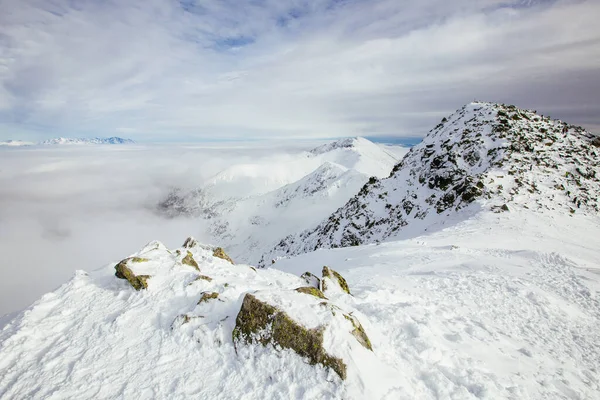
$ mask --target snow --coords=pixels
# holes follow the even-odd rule
[[[136,275],[150,275],[147,289],[138,291],[114,275],[115,261],[93,272],[78,271],[70,281],[42,298],[16,317],[0,319],[0,398],[177,398],[490,399],[597,399],[600,392],[600,218],[597,194],[600,190],[597,140],[582,129],[508,106],[472,102],[441,123],[392,170],[388,151],[360,138],[341,140],[280,161],[277,173],[269,174],[266,160],[239,163],[213,175],[208,185],[193,193],[204,196],[200,216],[214,222],[212,236],[219,242],[173,249],[155,241],[142,248],[127,264]],[[232,334],[244,296],[249,293],[287,313],[306,328],[324,327],[324,350],[346,362],[348,374],[344,381],[336,373],[276,345],[234,344]],[[328,312],[321,299],[294,291],[307,283],[299,276],[307,271],[319,276],[324,265],[344,275],[352,293],[327,289],[325,304],[339,314]],[[260,260],[270,268],[259,269],[244,263],[233,265],[212,255],[216,245],[229,244],[241,260],[256,258],[279,236],[302,229],[281,241],[275,250]],[[357,318],[369,337],[374,351],[362,347],[351,333],[352,325],[342,314]],[[217,202],[209,187],[239,186],[244,195],[233,197],[227,192]],[[189,249],[201,272],[181,262]],[[215,292],[218,298],[198,303],[204,294]],[[186,207],[185,198],[176,198],[171,206]],[[200,273],[212,279],[197,279]]]
[[[227,249],[235,258],[251,263],[257,263],[263,254],[270,249],[285,236],[301,232],[317,224],[341,206],[360,189],[371,176],[385,177],[398,159],[392,152],[363,138],[349,138],[332,142],[292,157],[279,160],[268,159],[247,163],[235,164],[212,177],[202,186],[187,193],[177,188],[161,205],[161,212],[171,216],[183,214],[200,217],[209,221],[209,237]]]
[[[402,241],[332,250],[321,250],[276,262],[277,268],[296,274],[306,269],[316,273],[320,265],[327,264],[343,273],[355,295],[349,303],[367,317],[367,323],[363,323],[380,358],[410,382],[406,398],[517,398],[521,399],[560,398],[596,399],[600,389],[600,285],[597,240],[600,235],[600,219],[587,217],[571,217],[557,213],[548,217],[520,211],[510,216],[488,212],[433,233]]]
[[[600,234],[600,220],[589,216],[545,215],[516,210],[514,214],[482,213],[433,233],[406,240],[341,249],[321,250],[277,262],[276,268],[254,270],[247,265],[233,265],[212,256],[210,245],[191,249],[203,274],[213,277],[213,281],[195,280],[196,270],[177,262],[175,252],[153,243],[134,255],[151,259],[132,267],[137,274],[152,274],[148,290],[136,292],[124,281],[114,277],[113,263],[89,274],[79,270],[71,281],[41,299],[5,327],[0,334],[0,397],[5,398],[262,398],[404,398],[437,399],[517,398],[521,399],[566,398],[595,399],[600,389],[600,312],[597,238]],[[291,351],[257,345],[234,348],[231,335],[244,292],[251,292],[280,306],[309,327],[322,322],[322,316],[305,312],[312,302],[311,297],[290,291],[304,283],[298,276],[307,270],[318,274],[324,264],[338,270],[347,280],[353,295],[328,293],[330,300],[359,319],[370,338],[375,351],[352,347],[347,381],[341,381],[336,374],[319,366],[311,366]],[[327,336],[325,346],[348,357],[348,348],[335,348],[344,335]],[[194,306],[203,292],[219,292],[219,299]],[[190,322],[180,326],[175,322],[182,313],[191,317]]]
[[[501,211],[524,208],[537,212],[560,210],[569,213],[599,214],[600,206],[598,195],[600,191],[600,149],[594,143],[595,137],[581,128],[538,115],[534,112],[500,104],[475,102],[462,108],[438,125],[394,167],[388,178],[371,180],[342,207],[315,226],[300,233],[286,237],[265,256],[265,260],[297,254],[323,247],[339,247],[384,241],[390,238],[407,238],[435,228],[452,214],[459,212],[466,219],[472,214],[487,210]]]

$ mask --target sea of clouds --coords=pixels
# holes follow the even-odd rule
[[[187,236],[195,236],[205,242],[209,242],[203,220],[187,218],[167,218],[156,212],[156,206],[173,188],[190,189],[200,187],[206,181],[232,165],[284,165],[295,160],[315,143],[297,142],[291,145],[238,143],[206,145],[54,146],[40,146],[17,148],[0,148],[0,315],[23,309],[40,296],[68,280],[77,269],[92,270],[126,257],[151,240],[159,240],[172,247],[181,245]]]

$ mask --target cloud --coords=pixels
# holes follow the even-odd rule
[[[596,129],[600,127],[600,83],[600,31],[594,17],[600,14],[600,4],[595,1],[539,1],[351,0],[226,1],[204,0],[84,0],[75,2],[67,0],[0,0],[0,55],[0,135],[15,139],[39,139],[55,136],[108,136],[122,132],[137,140],[201,140],[205,139],[326,137],[360,135],[423,135],[443,116],[474,99],[514,103]]]
[[[188,218],[167,219],[157,214],[156,207],[173,188],[195,189],[232,165],[251,165],[245,169],[253,172],[252,165],[267,165],[278,171],[277,178],[298,179],[298,160],[305,160],[300,151],[313,147],[315,142],[264,144],[239,143],[194,145],[63,146],[0,149],[0,315],[24,308],[44,293],[67,281],[77,269],[90,271],[126,257],[151,240],[160,240],[171,248],[180,246],[190,234],[206,244],[211,242],[205,220]],[[258,179],[253,180],[241,175],[246,184],[235,186],[235,195],[244,196],[243,188],[257,190],[251,184],[260,181],[259,189],[267,185]]]

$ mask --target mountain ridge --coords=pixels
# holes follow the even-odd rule
[[[260,265],[265,265],[267,260],[330,247],[344,247],[381,241],[400,233],[417,234],[454,212],[477,212],[474,202],[484,209],[499,212],[508,211],[511,206],[539,209],[560,208],[569,212],[599,213],[600,203],[595,193],[600,192],[600,139],[581,128],[509,105],[475,102],[465,106],[441,122],[395,166],[389,176],[381,180],[373,178],[345,205],[317,226],[298,235],[286,237],[270,252],[264,255]]]
[[[218,173],[203,186],[187,192],[180,189],[174,189],[158,205],[158,212],[169,217],[183,216],[201,218],[208,221],[209,237],[225,246],[235,257],[246,262],[257,263],[262,254],[270,249],[284,236],[304,230],[317,223],[347,201],[372,175],[384,176],[398,159],[380,146],[362,138],[348,138],[329,143],[298,155],[279,168],[269,165],[267,169],[263,165],[244,164],[232,166]],[[263,189],[249,192],[242,189],[230,195],[228,189],[242,178],[246,182],[259,178],[266,173],[268,191]],[[287,168],[293,170],[288,182],[273,189],[278,180],[285,182]]]

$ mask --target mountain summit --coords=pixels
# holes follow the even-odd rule
[[[319,248],[344,247],[381,241],[393,236],[406,237],[420,233],[451,218],[483,210],[505,212],[514,207],[536,210],[559,210],[569,213],[599,213],[600,203],[597,195],[600,191],[600,139],[578,127],[509,105],[475,102],[465,106],[441,122],[394,167],[389,177],[384,179],[371,178],[354,197],[314,229],[283,239],[265,259],[311,251]]]

